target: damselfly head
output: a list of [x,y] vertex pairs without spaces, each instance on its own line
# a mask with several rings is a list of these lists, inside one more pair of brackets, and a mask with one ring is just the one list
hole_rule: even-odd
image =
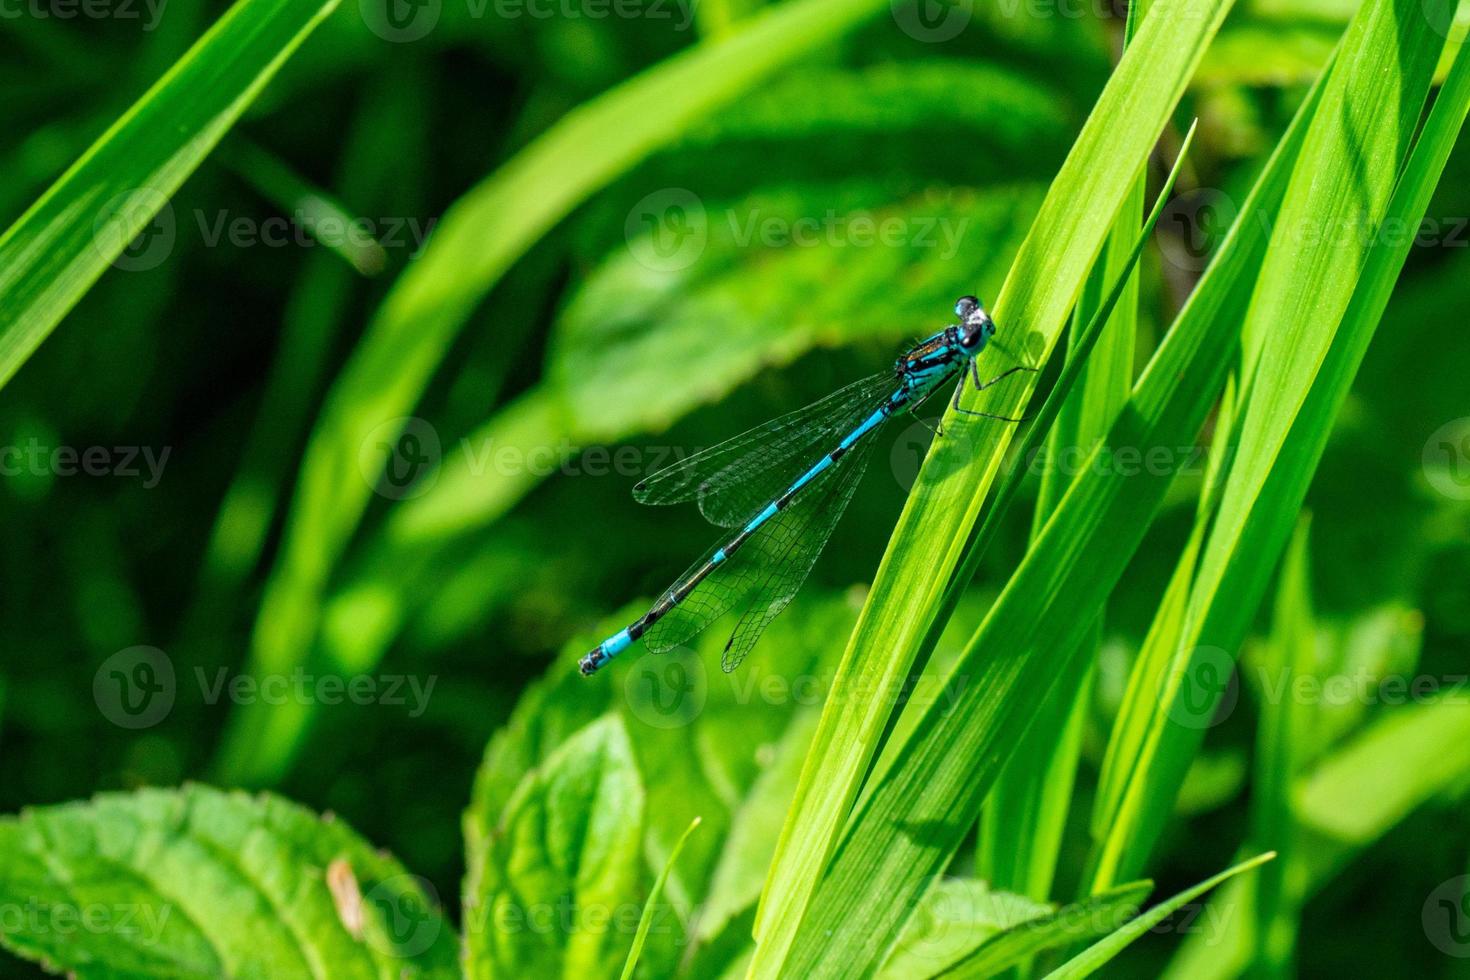
[[976,297],[972,296],[963,296],[956,302],[955,309],[956,316],[960,318],[959,337],[961,346],[968,350],[983,347],[985,341],[995,334],[995,324]]

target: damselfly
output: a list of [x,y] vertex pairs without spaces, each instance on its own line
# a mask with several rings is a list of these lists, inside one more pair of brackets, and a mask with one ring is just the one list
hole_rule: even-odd
[[967,376],[980,391],[1019,371],[1036,371],[1035,367],[1015,366],[982,383],[977,359],[995,333],[995,323],[974,296],[964,296],[954,306],[959,322],[921,341],[897,360],[894,369],[856,382],[803,409],[781,417],[659,471],[634,487],[634,498],[645,504],[668,504],[696,500],[704,517],[718,526],[740,529],[689,568],[640,619],[598,645],[578,662],[587,676],[642,637],[652,652],[664,652],[690,640],[721,616],[739,607],[743,612],[725,648],[721,666],[732,672],[799,589],[845,509],[866,468],[876,432],[888,419],[915,408],[946,383],[958,378],[951,405],[963,414],[1014,422],[1020,419],[960,408],[959,401]]

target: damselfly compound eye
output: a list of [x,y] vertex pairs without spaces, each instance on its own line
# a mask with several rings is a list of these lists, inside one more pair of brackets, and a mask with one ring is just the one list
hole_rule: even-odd
[[978,299],[974,296],[967,295],[959,298],[955,305],[955,314],[963,321],[969,317],[981,305]]

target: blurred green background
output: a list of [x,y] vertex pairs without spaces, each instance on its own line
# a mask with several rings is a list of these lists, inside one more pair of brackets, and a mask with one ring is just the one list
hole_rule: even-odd
[[[308,673],[356,662],[368,676],[434,684],[425,703],[317,705],[262,749],[254,739],[274,708],[212,703],[196,678],[244,671],[266,583],[277,564],[307,435],[370,316],[433,224],[464,193],[579,103],[729,25],[758,3],[630,2],[621,16],[588,0],[519,4],[438,0],[388,8],[351,0],[331,15],[171,203],[165,221],[121,258],[1,394],[0,446],[12,448],[0,490],[8,534],[0,599],[0,810],[79,799],[101,790],[197,780],[272,788],[315,809],[333,811],[452,897],[463,873],[460,816],[484,748],[534,677],[567,670],[599,629],[663,587],[713,536],[692,508],[639,509],[629,488],[668,451],[704,447],[885,365],[905,343],[942,326],[957,294],[993,296],[1047,184],[1108,74],[1122,37],[1118,12],[1086,4],[1000,3],[914,13],[898,6],[700,123],[556,224],[479,305],[433,378],[393,466],[469,445],[482,471],[398,487],[365,469],[376,494],[342,561],[331,568],[319,630],[288,638]],[[1470,414],[1470,145],[1462,139],[1312,488],[1311,596],[1323,630],[1372,665],[1450,679],[1470,671],[1470,441],[1440,460],[1441,428]],[[1196,79],[1165,145],[1197,114],[1202,128],[1179,192],[1144,259],[1140,359],[1150,352],[1353,10],[1339,0],[1262,0],[1236,8]],[[221,4],[174,0],[68,19],[17,4],[0,27],[0,216],[7,226],[222,13]],[[1299,944],[1301,975],[1470,976],[1465,965],[1426,942],[1418,913],[1426,894],[1466,868],[1465,794],[1453,792],[1407,817],[1308,905]],[[1155,870],[1164,895],[1226,866],[1243,835],[1256,716],[1249,682],[1230,717],[1211,731]],[[1084,739],[1083,802],[1125,679],[1192,516],[1197,475],[1186,477],[1111,604],[1096,702]],[[829,598],[850,608],[875,568],[927,434],[896,425],[791,618]],[[141,644],[161,650],[177,681],[167,713],[136,729],[118,725],[105,678],[111,659]],[[334,212],[363,219],[380,243],[327,247],[302,216]],[[1022,508],[975,589],[986,596],[1021,556],[1029,523]],[[1153,936],[1113,967],[1117,975],[1156,976],[1178,936]],[[104,447],[95,475],[32,460]],[[541,470],[496,449],[550,445],[559,460]],[[863,239],[866,222],[893,221],[893,242]],[[967,18],[952,36],[942,15]]]

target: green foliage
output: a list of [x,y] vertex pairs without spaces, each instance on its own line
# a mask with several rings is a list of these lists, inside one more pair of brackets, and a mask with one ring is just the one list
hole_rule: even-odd
[[[1470,162],[1456,145],[1470,100],[1470,63],[1451,2],[1154,0],[1118,19],[1022,6],[800,0],[612,10],[563,5],[552,15],[456,1],[384,6],[177,0],[138,34],[28,12],[5,37],[0,260],[0,495],[13,533],[0,559],[3,719],[0,928],[6,975],[101,977],[1056,977],[1427,976],[1450,970],[1455,938],[1416,914],[1463,883],[1470,716],[1455,684],[1470,649],[1470,432],[1463,420],[1470,263],[1461,249]],[[917,418],[896,422],[810,585],[735,674],[718,672],[722,629],[661,657],[635,647],[588,681],[572,665],[590,644],[638,614],[712,533],[688,507],[640,513],[626,491],[652,468],[881,368],[971,291],[987,299],[1000,329],[979,369],[1035,366],[963,404],[1029,420],[1021,427],[948,414],[936,441]],[[155,480],[99,476],[49,449],[154,452]],[[144,270],[126,239],[164,215],[176,220],[173,248]],[[279,249],[208,232],[286,217],[294,239]],[[384,37],[429,10],[438,18],[421,39]],[[378,226],[360,239],[326,233],[359,215]],[[433,233],[395,245],[394,217]],[[198,777],[272,792],[249,796],[188,781]]]
[[269,795],[249,797],[191,785],[179,791],[155,790],[100,796],[89,802],[33,809],[0,823],[0,894],[7,910],[22,912],[22,928],[3,932],[4,945],[55,970],[92,977],[302,976],[326,972],[342,977],[455,977],[455,937],[417,878],[364,842],[345,825]]
[[[234,7],[165,76],[122,116],[0,239],[0,384],[7,382],[85,292],[140,232],[150,229],[169,198],[219,140],[301,42],[335,6],[335,1],[257,0]],[[156,260],[147,252],[130,257],[143,269]],[[143,247],[169,247],[166,232]]]

